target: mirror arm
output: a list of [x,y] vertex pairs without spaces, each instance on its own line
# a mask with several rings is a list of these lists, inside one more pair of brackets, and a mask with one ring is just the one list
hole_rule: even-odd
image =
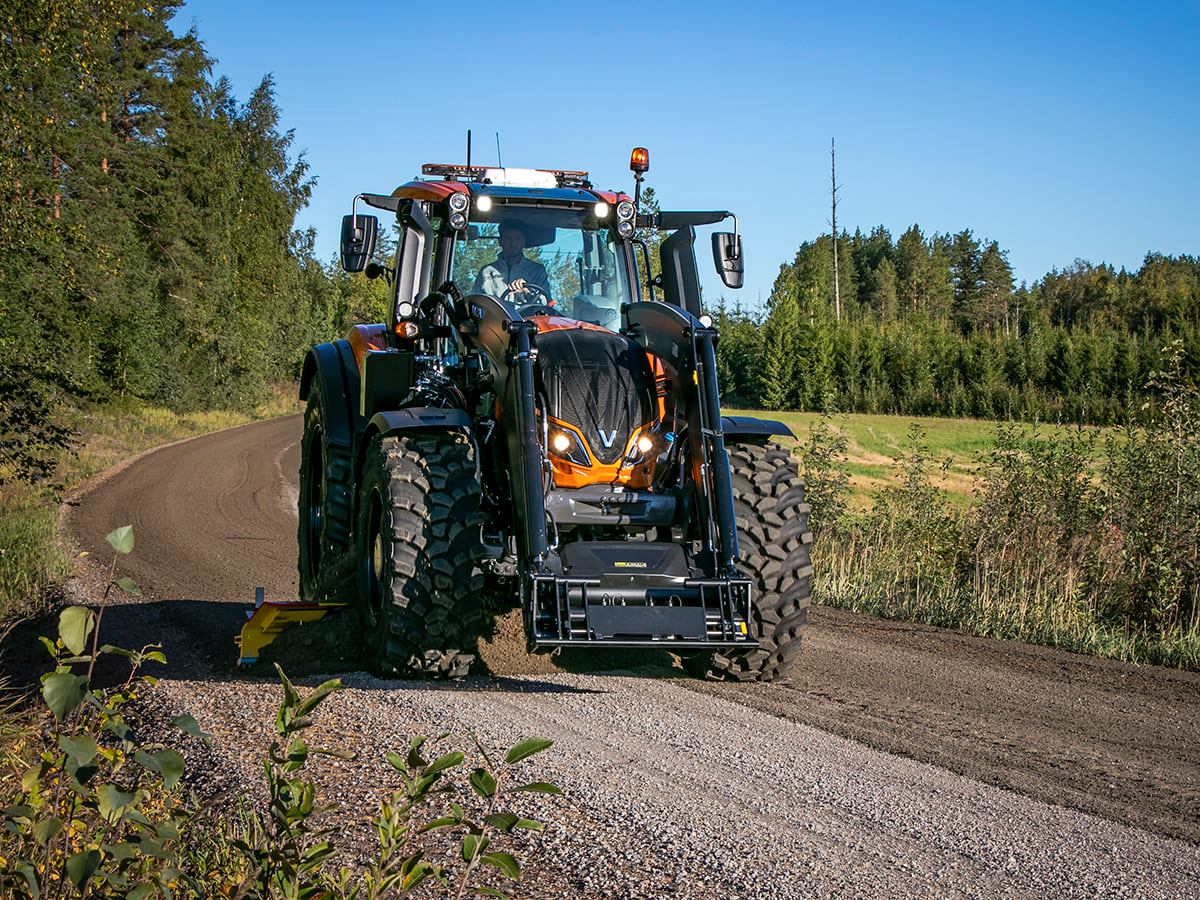
[[654,300],[653,289],[655,285],[655,281],[651,274],[651,263],[646,242],[642,238],[637,238],[632,241],[641,248],[645,267],[645,285],[648,291],[648,298],[651,302]]

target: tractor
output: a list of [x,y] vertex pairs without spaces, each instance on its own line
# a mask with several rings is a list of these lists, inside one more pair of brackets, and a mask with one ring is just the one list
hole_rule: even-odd
[[[810,596],[810,532],[803,486],[782,439],[792,435],[780,422],[722,415],[717,384],[717,329],[702,310],[694,229],[732,219],[733,231],[712,234],[714,263],[725,286],[740,288],[744,269],[737,219],[730,212],[639,212],[648,151],[637,147],[631,157],[635,194],[594,189],[586,172],[433,164],[389,195],[360,193],[342,222],[340,257],[345,270],[387,280],[391,311],[385,323],[353,326],[346,338],[313,346],[303,365],[300,395],[305,404],[299,488],[299,576],[305,602],[351,601],[359,611],[368,666],[381,675],[456,678],[466,675],[492,618],[519,605],[530,652],[560,648],[653,647],[676,654],[691,673],[706,678],[768,681],[783,677],[796,660]],[[386,262],[373,261],[381,225],[363,206],[395,216],[396,250]],[[652,276],[646,235],[660,236],[660,274]]]

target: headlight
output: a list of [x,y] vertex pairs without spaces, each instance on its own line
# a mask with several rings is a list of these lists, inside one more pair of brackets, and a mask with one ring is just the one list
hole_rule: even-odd
[[448,203],[451,210],[458,212],[465,212],[469,204],[469,198],[467,194],[463,193],[455,193],[450,196]]
[[415,310],[414,306],[411,302],[403,301],[397,304],[397,316],[402,319],[406,319],[412,316]]
[[594,212],[597,219],[605,219],[609,214],[610,210],[609,203],[602,201],[598,201],[594,207]]
[[571,432],[565,429],[554,429],[549,436],[550,450],[557,456],[584,467],[590,467],[591,463],[587,452]]
[[463,229],[466,226],[467,222],[466,216],[461,212],[452,212],[449,218],[449,222],[452,228],[459,230]]
[[617,207],[617,214],[620,219],[632,219],[634,215],[635,210],[632,202],[628,200],[622,200]]
[[624,238],[628,238],[632,236],[634,232],[634,228],[633,223],[626,219],[619,222],[617,228],[618,233]]
[[492,197],[485,195],[481,195],[476,198],[476,208],[481,212],[488,212],[492,207]]

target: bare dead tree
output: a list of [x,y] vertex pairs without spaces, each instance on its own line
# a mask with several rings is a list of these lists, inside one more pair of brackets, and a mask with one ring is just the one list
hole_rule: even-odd
[[835,319],[840,322],[840,287],[838,253],[838,235],[836,214],[838,186],[836,180],[836,161],[835,140],[831,137],[831,222],[833,253],[833,277],[834,283]]

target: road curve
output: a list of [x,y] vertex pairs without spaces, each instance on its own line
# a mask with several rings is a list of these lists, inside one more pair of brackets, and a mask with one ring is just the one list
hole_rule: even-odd
[[[709,685],[680,679],[659,658],[627,657],[622,675],[553,670],[511,648],[490,656],[493,674],[450,686],[380,681],[354,670],[321,716],[319,740],[358,752],[354,761],[329,763],[321,777],[326,797],[364,845],[368,813],[391,785],[379,758],[383,749],[402,746],[416,729],[475,732],[496,746],[536,732],[557,741],[535,770],[565,786],[568,798],[543,806],[551,828],[527,853],[535,896],[720,896],[1086,894],[1200,895],[1200,717],[1200,678],[1193,674],[1104,662],[1050,650],[815,609],[801,673],[790,686]],[[108,640],[162,640],[172,661],[154,702],[192,712],[218,739],[206,766],[215,784],[253,784],[277,689],[264,681],[234,677],[232,637],[258,584],[274,597],[295,596],[297,416],[228,430],[163,448],[105,475],[73,500],[66,517],[67,534],[97,558],[108,558],[102,535],[132,521],[138,546],[123,566],[146,594],[105,611]]]

